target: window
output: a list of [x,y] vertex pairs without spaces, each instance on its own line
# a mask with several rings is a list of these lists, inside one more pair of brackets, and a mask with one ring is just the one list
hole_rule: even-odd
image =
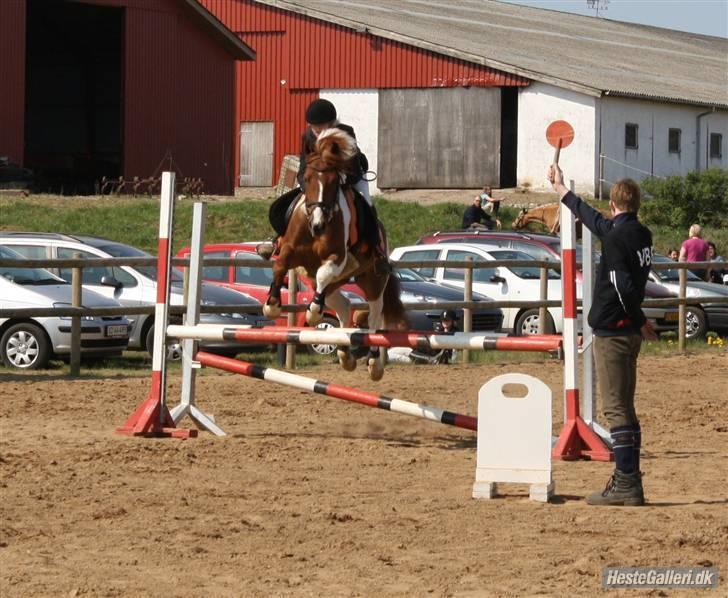
[[[464,261],[469,257],[476,262],[484,261],[483,256],[466,251],[452,250],[447,253],[447,261]],[[495,268],[480,268],[478,269],[473,269],[473,282],[480,283],[490,282],[490,278],[498,273]],[[443,278],[446,280],[451,280],[464,281],[464,277],[465,269],[461,268],[445,268]]]
[[48,257],[45,246],[25,245],[7,245],[17,252],[29,259],[43,259]]
[[[203,279],[216,281],[227,282],[229,281],[229,266],[205,266],[203,269]],[[204,253],[203,258],[226,258],[230,256],[227,251],[214,251]]]
[[[130,288],[136,286],[136,279],[120,267],[110,267],[98,266],[100,267],[82,268],[82,284],[86,284],[101,285],[101,279],[105,276],[113,278],[119,282],[126,288]],[[58,247],[57,254],[58,259],[73,259],[75,253],[79,253],[81,258],[88,259],[99,258],[100,256],[94,254],[86,251],[70,248]],[[72,279],[72,268],[59,268],[59,275],[69,283]]]
[[638,124],[627,123],[625,126],[625,148],[630,149],[638,149]]
[[669,153],[681,153],[681,129],[671,128],[670,127],[668,135],[668,149]]
[[[440,251],[438,248],[433,250],[415,250],[406,252],[401,256],[400,260],[405,261],[415,261],[436,260],[440,259]],[[426,278],[434,278],[435,274],[435,267],[430,267],[424,268],[421,267],[417,268],[411,268]]]
[[[256,268],[244,266],[236,266],[234,282],[254,285],[258,285],[268,287],[274,281],[271,267],[263,268]],[[235,254],[235,258],[254,260],[264,262],[263,258],[256,254],[240,251]]]
[[716,133],[710,133],[710,158],[722,159],[722,134]]

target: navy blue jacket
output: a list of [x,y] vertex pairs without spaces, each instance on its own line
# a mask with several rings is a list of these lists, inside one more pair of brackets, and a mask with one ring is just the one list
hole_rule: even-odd
[[610,220],[569,191],[561,200],[602,243],[602,258],[598,267],[592,306],[587,319],[596,336],[607,336],[637,334],[647,319],[641,308],[652,260],[652,235],[648,228],[641,224],[634,213],[623,213]]

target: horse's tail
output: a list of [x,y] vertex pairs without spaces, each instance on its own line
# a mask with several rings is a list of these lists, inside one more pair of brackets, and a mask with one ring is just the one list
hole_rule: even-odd
[[383,308],[382,313],[384,321],[384,329],[405,329],[409,328],[408,320],[400,297],[401,293],[400,282],[396,275],[390,274],[383,293]]

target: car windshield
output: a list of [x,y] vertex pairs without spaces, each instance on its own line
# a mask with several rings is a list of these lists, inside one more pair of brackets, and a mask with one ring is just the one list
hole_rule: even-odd
[[[40,268],[16,267],[0,267],[0,275],[10,281],[20,285],[62,285],[69,284],[57,277],[47,270]],[[4,246],[0,246],[0,259],[8,259],[21,261],[25,259],[22,255],[9,248]]]
[[[490,250],[489,253],[495,260],[521,260],[532,261],[534,257],[521,251],[509,250]],[[511,272],[520,278],[525,279],[540,279],[540,267],[516,267],[508,268]],[[547,270],[549,279],[559,279],[559,273],[552,269]]]
[[[654,269],[652,270],[661,282],[679,282],[679,268],[671,268],[669,269]],[[675,263],[669,257],[653,253],[653,263]],[[689,270],[686,270],[686,280],[691,281],[698,281],[702,280],[696,275]]]
[[400,281],[409,282],[427,282],[427,279],[418,273],[411,269],[407,268],[403,268],[401,269],[396,269],[395,273],[397,277]]
[[[113,257],[155,257],[148,253],[133,247],[123,244],[110,242],[105,244],[94,243],[93,246],[107,253]],[[156,266],[134,266],[134,269],[153,281],[157,282],[157,270]],[[182,283],[184,279],[183,272],[177,268],[172,268],[171,282],[176,283]]]

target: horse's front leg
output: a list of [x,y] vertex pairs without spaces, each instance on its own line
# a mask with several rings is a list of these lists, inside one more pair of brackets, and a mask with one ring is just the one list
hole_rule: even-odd
[[338,280],[344,270],[346,262],[345,258],[346,254],[342,252],[343,255],[332,254],[326,259],[318,269],[316,273],[316,291],[306,313],[306,322],[310,325],[316,325],[321,321],[326,299],[326,289],[332,283]]
[[269,318],[274,319],[280,316],[281,312],[281,289],[283,285],[288,268],[286,264],[285,256],[281,255],[280,259],[276,260],[273,265],[273,280],[270,287],[267,299],[263,307],[263,314]]

